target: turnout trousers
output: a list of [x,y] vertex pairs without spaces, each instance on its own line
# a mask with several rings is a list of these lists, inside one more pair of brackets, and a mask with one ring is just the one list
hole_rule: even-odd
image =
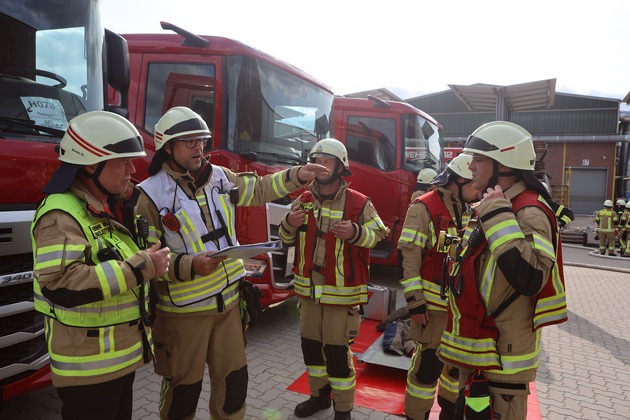
[[436,390],[439,383],[438,402],[441,408],[440,419],[449,419],[453,417],[454,404],[458,395],[458,388],[459,372],[457,368],[447,367],[437,358],[436,351],[446,324],[447,315],[446,311],[430,311],[430,318],[426,326],[412,322],[412,330],[411,337],[417,341],[416,348],[413,355],[407,376],[407,382],[404,407],[405,413],[410,419],[419,420],[427,419],[434,402]]
[[[517,384],[505,384],[506,388],[501,388],[501,382],[491,381],[489,389],[494,414],[494,418],[502,420],[526,420],[527,414],[527,400],[530,392],[529,387],[529,383]],[[471,369],[460,369],[459,379],[460,393],[463,393],[463,388],[467,379],[473,372]]]
[[358,306],[326,305],[321,305],[309,299],[299,298],[299,317],[303,356],[307,370],[309,387],[311,396],[318,397],[320,390],[330,383],[336,412],[348,412],[352,410],[354,403],[356,381],[353,357],[350,347],[351,342],[358,334],[361,320]]
[[101,420],[131,420],[132,415],[134,371],[122,377],[102,383],[87,385],[63,387],[57,388],[57,392],[62,402],[61,414],[64,420],[82,420],[86,419]]
[[197,404],[207,364],[211,387],[209,409],[212,418],[235,420],[244,418],[248,378],[244,338],[239,305],[223,313],[211,314],[206,312],[186,314],[166,314],[158,310],[156,321],[153,330],[156,358],[155,371],[163,377],[159,406],[161,419],[191,419],[195,417]]
[[599,238],[599,250],[602,255],[605,254],[607,248],[609,255],[615,255],[615,235],[614,231],[602,231],[600,230],[598,234]]

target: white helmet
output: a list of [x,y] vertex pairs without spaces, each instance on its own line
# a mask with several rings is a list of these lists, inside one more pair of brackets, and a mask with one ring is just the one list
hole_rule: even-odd
[[603,204],[604,207],[607,207],[612,208],[613,206],[612,200],[605,200]]
[[89,165],[116,158],[146,157],[142,138],[133,124],[123,117],[115,113],[104,111],[93,111],[79,115],[71,120],[67,129],[60,143],[60,155],[59,160],[63,162],[78,165]]
[[196,136],[210,138],[212,134],[203,118],[197,113],[186,107],[178,106],[170,109],[162,116],[155,126],[154,133],[155,148],[157,153],[167,142],[178,137],[191,136]]
[[621,199],[619,199],[616,201],[616,205],[618,206],[622,206],[622,207],[626,205],[626,204],[625,200]]
[[495,121],[483,125],[476,129],[468,138],[462,151],[468,154],[477,154],[486,156],[510,168],[524,170],[534,170],[536,157],[531,134],[519,125],[510,122],[502,121]]
[[315,158],[325,155],[336,157],[344,165],[345,169],[341,176],[349,176],[353,174],[350,171],[347,151],[345,146],[339,140],[332,138],[327,138],[319,141],[314,145],[309,154],[309,160],[313,162]]
[[458,176],[470,180],[472,177],[472,172],[468,168],[469,163],[472,161],[472,156],[467,154],[462,153],[457,156],[448,163],[446,168],[431,182],[432,185],[441,186],[447,185],[449,182],[454,180],[454,176]]
[[625,205],[625,207],[626,209],[630,209],[630,201],[628,201]]
[[461,153],[450,161],[447,165],[447,168],[450,168],[454,173],[463,178],[468,179],[472,179],[472,173],[468,167],[472,160],[472,156],[467,154]]
[[123,117],[115,113],[104,111],[93,111],[78,115],[70,121],[67,129],[60,143],[60,157],[61,165],[53,174],[51,178],[42,191],[47,194],[60,193],[68,189],[72,183],[78,171],[82,166],[95,164],[117,158],[127,158],[146,157],[142,138],[133,124]]
[[437,172],[434,169],[430,168],[427,168],[420,170],[417,176],[417,183],[424,184],[428,184],[437,176]]

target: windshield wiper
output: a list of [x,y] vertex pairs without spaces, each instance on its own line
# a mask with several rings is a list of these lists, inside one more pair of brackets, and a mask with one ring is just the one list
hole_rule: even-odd
[[0,122],[4,122],[8,124],[6,128],[10,128],[14,125],[39,131],[52,135],[56,137],[62,137],[66,131],[53,128],[35,124],[35,122],[29,119],[22,119],[0,116]]

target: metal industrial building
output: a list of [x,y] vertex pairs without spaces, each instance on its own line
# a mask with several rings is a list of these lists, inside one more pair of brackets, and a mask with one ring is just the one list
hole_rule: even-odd
[[[555,92],[555,79],[539,81],[507,86],[480,84],[468,85],[449,85],[449,90],[407,99],[408,103],[428,113],[444,126],[445,147],[463,147],[466,138],[478,127],[487,122],[498,120],[512,121],[524,127],[533,135],[539,159],[543,159],[544,168],[557,199],[569,205],[576,214],[589,215],[601,208],[605,199],[630,198],[630,182],[628,178],[628,162],[630,139],[630,116],[620,113],[621,100],[561,93]],[[364,96],[368,94],[391,100],[400,100],[384,88],[372,91],[353,94],[347,96]]]

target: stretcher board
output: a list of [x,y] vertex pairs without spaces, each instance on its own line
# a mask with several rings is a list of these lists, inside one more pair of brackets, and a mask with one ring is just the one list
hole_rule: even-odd
[[407,356],[387,353],[383,350],[383,344],[384,334],[382,334],[362,353],[356,355],[358,361],[373,364],[399,369],[407,371],[411,363],[411,358]]

